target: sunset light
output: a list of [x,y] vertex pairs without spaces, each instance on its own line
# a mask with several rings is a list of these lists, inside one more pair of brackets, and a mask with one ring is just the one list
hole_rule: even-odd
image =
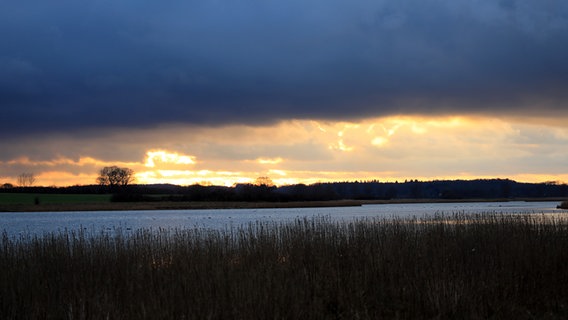
[[261,158],[257,159],[258,163],[263,164],[272,164],[272,165],[281,163],[284,160],[281,158],[275,158],[271,159],[265,158]]
[[185,155],[180,155],[176,153],[172,153],[162,150],[157,151],[148,151],[146,161],[144,166],[152,168],[156,167],[156,162],[163,164],[173,164],[186,165],[195,164],[195,160],[194,157]]
[[0,30],[8,30],[0,57],[0,107],[3,115],[0,130],[0,183],[14,184],[21,173],[34,173],[36,185],[95,184],[99,169],[110,166],[133,169],[137,184],[228,185],[253,182],[258,177],[270,177],[277,185],[375,179],[380,181],[453,179],[506,178],[527,181],[568,181],[568,130],[567,61],[568,7],[560,2],[492,1],[433,1],[325,2],[318,1],[264,2],[259,5],[232,1],[151,3],[142,5],[132,2],[90,2],[81,7],[64,1],[56,7],[32,6],[28,1],[8,3],[0,12]]
[[[76,159],[60,151],[51,158],[33,158],[22,156],[0,162],[2,171],[16,176],[21,172],[35,171],[39,183],[46,185],[59,185],[90,184],[95,182],[97,172],[102,166],[117,165],[134,169],[137,183],[165,183],[185,185],[197,184],[230,186],[239,183],[249,183],[260,176],[268,176],[278,185],[332,181],[377,180],[381,181],[451,179],[507,178],[530,182],[553,181],[568,181],[568,174],[564,173],[564,160],[567,156],[563,145],[568,143],[568,129],[559,127],[539,127],[530,123],[495,118],[462,116],[440,117],[393,116],[345,122],[302,120],[285,121],[269,126],[234,126],[210,128],[166,128],[153,139],[146,140],[149,145],[163,145],[163,149],[146,149],[144,144],[132,144],[127,147],[139,158],[129,156],[121,161],[104,160],[105,148],[93,148]],[[173,135],[186,142],[183,146],[169,139]],[[113,139],[121,140],[126,133],[118,132]],[[73,138],[58,144],[74,144]],[[15,180],[7,175],[1,178],[9,182]],[[238,136],[238,140],[230,140],[228,136]]]
[[[1,319],[157,319],[369,319],[398,318],[465,319],[568,318],[568,274],[568,222],[568,1],[554,0],[292,0],[270,1],[201,0],[140,1],[0,0],[0,270],[11,285],[0,286]],[[544,273],[547,280],[555,285],[541,285]],[[457,262],[448,268],[448,256]],[[471,281],[473,273],[483,281]]]

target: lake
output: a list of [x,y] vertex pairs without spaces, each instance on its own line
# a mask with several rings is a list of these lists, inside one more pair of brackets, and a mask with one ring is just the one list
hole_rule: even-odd
[[45,233],[82,229],[92,232],[111,232],[118,229],[128,232],[143,228],[206,228],[219,229],[237,227],[257,222],[285,222],[303,218],[324,217],[332,221],[348,221],[367,218],[418,218],[440,214],[465,213],[523,213],[552,215],[563,214],[568,215],[568,211],[556,209],[559,202],[490,202],[387,204],[364,205],[359,207],[294,208],[261,209],[169,210],[134,211],[55,212],[0,212],[0,230],[4,230],[9,236],[15,236],[21,234],[34,234],[41,235]]

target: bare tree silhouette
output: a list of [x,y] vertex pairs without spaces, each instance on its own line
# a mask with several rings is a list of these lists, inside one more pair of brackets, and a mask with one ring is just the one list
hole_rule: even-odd
[[111,166],[109,167],[105,167],[99,171],[99,176],[97,179],[97,183],[101,185],[113,187],[124,186],[128,185],[134,181],[134,170],[127,168],[120,168],[116,166]]
[[28,187],[32,186],[35,183],[36,179],[34,174],[32,173],[23,173],[18,176],[17,181],[18,185],[22,187]]
[[254,185],[258,186],[262,186],[271,187],[275,186],[274,181],[273,183],[272,179],[267,176],[262,176],[255,179]]

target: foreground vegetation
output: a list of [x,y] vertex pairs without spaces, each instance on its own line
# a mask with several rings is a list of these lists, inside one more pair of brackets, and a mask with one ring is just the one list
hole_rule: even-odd
[[324,219],[300,220],[287,224],[260,223],[233,230],[141,230],[129,233],[117,230],[113,233],[87,234],[82,231],[70,231],[40,236],[26,235],[15,238],[4,233],[0,241],[0,319],[335,319],[420,318],[511,318],[522,319],[545,318],[553,319],[568,317],[568,221],[544,220],[534,216],[485,214],[472,216],[458,215],[420,220],[368,220],[349,223],[333,223]]

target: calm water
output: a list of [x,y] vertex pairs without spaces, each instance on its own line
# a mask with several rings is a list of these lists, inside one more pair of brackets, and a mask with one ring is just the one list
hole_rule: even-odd
[[71,212],[37,212],[0,213],[0,230],[4,230],[10,235],[17,235],[22,233],[41,234],[60,231],[85,229],[92,232],[111,231],[119,228],[124,231],[130,231],[142,228],[230,228],[260,221],[284,222],[306,217],[325,217],[333,221],[347,221],[366,218],[424,217],[442,213],[447,214],[460,212],[467,213],[480,213],[484,212],[507,213],[568,214],[568,211],[555,209],[559,202],[495,202],[491,203],[454,203],[432,204],[400,204],[366,205],[358,207],[262,209],[185,210],[127,211]]

